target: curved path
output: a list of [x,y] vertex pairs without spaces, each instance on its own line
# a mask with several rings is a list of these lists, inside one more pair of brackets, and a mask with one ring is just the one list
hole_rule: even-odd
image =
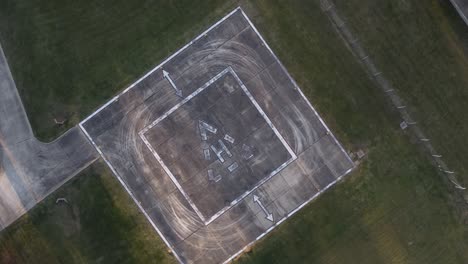
[[0,231],[8,226],[40,201],[98,158],[97,154],[79,128],[75,127],[51,143],[44,143],[37,140],[34,136],[25,111],[15,85],[4,54],[0,45]]

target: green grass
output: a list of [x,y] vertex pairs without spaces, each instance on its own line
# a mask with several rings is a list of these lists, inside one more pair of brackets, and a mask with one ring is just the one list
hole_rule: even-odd
[[[76,1],[72,0],[0,0],[0,39],[36,136],[45,141],[50,141],[85,117],[115,94],[138,78],[160,61],[183,45],[197,33],[234,7],[233,1],[215,0],[194,1],[188,0],[173,1],[169,0],[103,0],[99,1],[87,0]],[[58,127],[52,119],[59,116],[65,116],[69,119],[64,126]]]
[[[40,203],[24,216],[0,234],[0,263],[8,264],[13,263],[129,263],[175,263],[174,259],[168,252],[164,243],[155,234],[154,230],[122,187],[103,163],[96,163],[66,185]],[[56,198],[63,197],[68,200],[68,204],[62,203],[56,204]]]
[[[240,259],[240,263],[464,263],[468,258],[468,228],[462,222],[467,221],[451,198],[451,191],[423,153],[399,127],[400,118],[343,43],[320,8],[319,1],[246,0],[240,2],[271,46],[346,148],[351,150],[364,149],[368,153],[364,161],[354,173],[272,232]],[[85,1],[76,2],[0,0],[0,35],[30,115],[41,138],[52,138],[59,130],[41,122],[49,120],[53,111],[76,111],[76,119],[85,115],[195,35],[202,28],[228,11],[234,4],[211,1],[175,2],[155,1],[151,10],[141,7],[130,16],[132,2],[100,2],[99,6]],[[336,0],[337,7],[376,62],[409,104],[412,111],[448,164],[458,172],[461,180],[468,183],[466,158],[468,150],[465,139],[468,134],[468,124],[465,112],[468,92],[468,30],[448,4],[438,0]],[[8,245],[11,252],[41,252],[52,258],[58,258],[70,251],[50,245],[50,250],[41,250],[36,243],[24,244],[25,239]],[[29,239],[36,231],[20,221],[3,233],[3,237],[15,230],[26,230],[20,235]],[[76,255],[113,254],[114,249],[83,249],[77,246]],[[139,245],[115,253],[141,256]],[[89,199],[88,194],[94,185],[80,188],[79,199]],[[114,217],[115,228],[119,230],[126,213]],[[161,245],[154,232],[147,232],[147,241]],[[62,94],[69,100],[58,106],[52,99]],[[108,241],[116,240],[113,233],[102,235],[101,239]],[[150,253],[166,255],[161,246]],[[107,190],[108,195],[122,192],[122,188]],[[144,260],[129,258],[129,263],[148,263]],[[38,73],[32,64],[45,65]],[[41,210],[51,210],[55,205],[51,203]],[[64,236],[65,232],[57,229],[56,236]],[[89,230],[101,230],[97,222],[96,227],[90,226]],[[67,83],[78,89],[69,91]],[[128,237],[132,244],[140,240]],[[80,230],[80,237],[90,235]],[[44,217],[45,221],[54,221],[52,217]],[[58,68],[64,74],[54,74]],[[101,210],[90,205],[89,210]]]

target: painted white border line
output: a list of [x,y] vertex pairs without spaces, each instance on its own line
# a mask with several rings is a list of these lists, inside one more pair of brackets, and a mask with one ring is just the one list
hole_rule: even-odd
[[183,263],[182,259],[178,256],[176,251],[165,237],[162,232],[158,229],[156,225],[143,208],[140,203],[133,194],[129,188],[121,178],[112,165],[108,161],[105,157],[103,153],[97,145],[93,140],[84,127],[84,123],[90,119],[109,105],[117,100],[118,98],[144,79],[180,53],[199,39],[205,35],[214,28],[223,22],[230,17],[239,10],[242,8],[238,7],[232,11],[225,16],[196,37],[191,41],[181,48],[158,65],[144,75],[139,79],[133,83],[123,91],[114,97],[99,108],[94,112],[79,123],[80,128],[98,152],[104,161],[109,167],[115,176],[119,181],[132,198],[137,205],[140,210],[145,216],[170,250],[175,257],[179,263]]
[[327,132],[331,135],[335,142],[339,147],[346,157],[346,158],[352,163],[354,168],[354,163],[337,139],[315,109],[312,105],[309,100],[304,94],[300,87],[299,87],[295,81],[284,66],[276,55],[267,43],[254,25],[241,8],[239,7],[240,10],[245,19],[247,20],[249,24],[259,37],[265,46],[270,52],[279,64],[284,72],[285,72],[290,80],[293,84],[294,86],[300,93],[303,98],[304,99],[320,121],[322,125],[326,128]]
[[101,150],[93,140],[81,123],[80,122],[79,126],[83,132],[98,152],[104,161],[109,167],[115,176],[119,181],[133,200],[136,205],[137,205],[139,209],[144,215],[158,234],[175,257],[179,263],[184,263],[180,257],[178,256],[176,251],[155,224],[142,206],[140,202],[138,200],[134,195],[130,189],[122,179],[112,165],[108,161]]
[[129,86],[121,92],[99,108],[89,116],[79,123],[84,123],[106,107],[113,102],[117,100],[120,96],[124,94],[134,87],[137,84],[146,78],[151,74],[160,68],[165,64],[194,43],[196,41],[201,38],[214,28],[223,22],[231,16],[237,11],[242,9],[238,7],[226,15],[221,19],[204,31],[181,48],[171,55],[158,65],[152,69]]
[[306,102],[313,111],[322,124],[326,129],[328,134],[331,136],[349,161],[351,163],[352,167],[346,171],[346,172],[317,193],[308,200],[299,206],[273,225],[263,233],[258,236],[258,237],[236,253],[226,260],[224,263],[228,263],[237,257],[259,240],[265,236],[275,228],[297,212],[324,192],[341,180],[345,176],[351,172],[355,168],[355,164],[330,130],[318,113],[304,94],[293,78],[291,76],[279,59],[266,42],[262,36],[247,16],[242,9],[240,9],[244,17],[257,34],[264,44],[274,57],[281,67],[286,73],[290,80]]
[[160,68],[163,65],[169,61],[207,33],[227,19],[237,11],[240,10],[243,16],[262,41],[285,72],[290,80],[313,111],[322,124],[351,163],[353,167],[347,171],[335,181],[331,183],[310,199],[288,214],[288,216],[282,219],[269,229],[223,263],[227,263],[235,258],[245,250],[268,233],[278,225],[284,221],[314,199],[320,194],[339,181],[355,168],[354,163],[347,153],[315,109],[286,69],[259,32],[241,8],[239,6],[184,46],[151,70],[120,93],[99,108],[89,116],[79,123],[81,129],[96,149],[106,163],[111,169],[114,174],[130,195],[139,208],[163,240],[179,262],[179,263],[183,263],[177,253],[140,204],[123,180],[122,180],[113,167],[104,156],[102,152],[92,139],[83,126],[83,124],[121,96],[149,75]]
[[457,1],[458,0],[450,0],[450,1],[457,11],[464,21],[466,25],[467,24],[468,26],[468,19],[462,9],[462,7],[461,9]]
[[164,162],[157,152],[148,141],[144,134],[150,129],[166,118],[180,107],[186,103],[208,87],[228,72],[228,69],[225,69],[218,74],[188,96],[150,124],[138,133],[140,137],[151,152],[163,168],[166,173],[170,178],[199,217],[203,222],[207,225],[206,219],[196,205],[189,196],[183,189],[178,181]]
[[296,213],[301,209],[319,196],[340,181],[354,169],[354,167],[349,169],[345,172],[345,173],[336,179],[314,195],[295,209],[289,213],[284,217],[278,221],[269,228],[263,233],[259,235],[256,239],[252,241],[225,261],[223,262],[224,264],[228,263],[233,260],[240,255],[247,249],[264,237],[274,229]]
[[226,68],[208,81],[203,85],[193,92],[193,93],[186,97],[181,101],[155,120],[150,124],[141,130],[139,133],[140,136],[145,134],[145,133],[167,117],[174,112],[180,107],[189,101],[201,92],[207,88],[216,81],[229,72],[229,68]]
[[270,127],[274,132],[288,152],[291,156],[291,158],[285,162],[272,172],[266,177],[261,180],[251,189],[243,194],[233,201],[232,201],[230,205],[225,207],[217,213],[211,217],[207,223],[207,225],[216,219],[221,215],[234,206],[242,200],[247,196],[257,189],[292,162],[297,159],[297,155],[293,152],[289,145],[282,136],[271,121],[244,84],[237,75],[230,65],[228,68],[230,73],[233,75],[243,90],[251,101]]
[[255,106],[265,120],[272,129],[276,135],[288,151],[291,156],[295,159],[297,158],[296,154],[294,153],[289,145],[282,136],[271,121],[263,110],[243,83],[238,76],[230,66],[229,69],[230,71],[239,83],[244,91]]
[[[161,165],[166,173],[170,178],[196,213],[204,223],[206,225],[208,225],[231,208],[244,199],[244,198],[257,189],[292,162],[297,159],[297,155],[293,152],[291,148],[279,132],[244,84],[240,79],[232,68],[229,65],[228,67],[212,78],[202,86],[196,90],[150,124],[144,128],[138,133],[140,137],[156,159]],[[268,175],[261,180],[249,190],[242,194],[230,203],[230,205],[224,207],[207,220],[205,218],[196,205],[189,196],[183,189],[183,188],[167,166],[154,148],[148,141],[144,134],[175,111],[208,87],[227,73],[231,73],[238,83],[241,88],[270,127],[286,149],[291,156],[292,157],[282,164]]]
[[206,226],[206,222],[205,218],[201,212],[196,205],[184,190],[170,170],[165,164],[162,159],[152,146],[148,141],[144,135],[140,134],[140,136],[144,143],[151,152],[153,155],[163,168],[166,173],[170,178],[174,184],[178,189],[187,201],[198,216],[205,224]]

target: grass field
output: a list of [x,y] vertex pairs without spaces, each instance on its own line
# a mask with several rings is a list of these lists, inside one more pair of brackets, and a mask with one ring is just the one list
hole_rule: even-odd
[[[154,234],[154,230],[146,219],[139,211],[132,200],[103,163],[96,163],[31,210],[27,215],[22,217],[5,231],[0,234],[0,263],[6,264],[15,263],[153,263],[174,263],[173,257],[169,255],[164,243]],[[66,198],[69,203],[56,203],[56,198]]]
[[[277,54],[346,148],[354,150],[363,149],[367,152],[366,158],[356,171],[343,182],[306,207],[265,238],[240,259],[240,263],[465,263],[468,257],[468,230],[466,217],[451,200],[450,190],[424,154],[399,127],[400,117],[389,106],[384,97],[343,43],[320,8],[319,1],[291,0],[258,0],[240,2]],[[468,134],[468,122],[465,108],[468,91],[468,30],[448,4],[443,1],[391,0],[336,0],[337,7],[376,62],[411,106],[412,111],[448,164],[458,172],[462,181],[468,182],[466,157],[468,153],[465,138]],[[83,88],[73,104],[78,118],[97,106],[162,58],[168,55],[205,25],[214,20],[234,4],[205,1],[197,4],[177,5],[177,17],[170,23],[178,32],[156,31],[151,39],[145,39],[134,47],[130,40],[134,35],[122,35],[122,31],[102,37],[101,42],[94,43],[83,41],[75,44],[94,54],[108,54],[96,56],[91,62],[75,60],[71,57],[57,59],[57,55],[43,55],[41,48],[24,53],[44,56],[43,64],[51,56],[50,64],[57,60],[70,69],[84,69],[92,76],[80,75],[79,82],[91,84],[101,76],[109,82],[104,85]],[[17,46],[10,43],[7,53],[11,59],[16,80],[21,84],[37,82],[31,76],[47,76],[55,86],[42,86],[43,94],[68,93],[61,84],[66,78],[46,72],[34,73],[24,67],[28,55],[23,57],[22,49],[29,49],[28,42]],[[63,21],[55,26],[53,22],[44,24],[61,29],[77,22],[65,13],[38,16],[45,21]],[[103,18],[107,28],[138,28],[138,21],[160,18],[127,19],[124,25]],[[24,15],[39,9],[40,3],[20,1],[24,5],[13,21],[25,21]],[[42,108],[34,108],[34,104],[26,102],[26,106],[38,123],[49,113]],[[106,2],[101,3],[100,10],[113,9],[112,14],[123,13],[124,4],[110,4]],[[35,97],[32,91],[22,88],[22,94],[41,105],[45,99]],[[43,125],[41,135],[47,138],[57,133],[51,126]],[[0,28],[15,28],[1,15]],[[56,48],[66,55],[70,52],[65,44],[56,43]],[[21,222],[6,230],[5,235],[24,226]],[[54,38],[45,31],[29,37]],[[110,36],[119,36],[126,45],[119,46]],[[11,246],[12,250],[23,247],[29,252],[36,251],[32,246]],[[84,27],[76,30],[86,36],[92,29]],[[9,42],[11,34],[0,31],[1,37]],[[74,10],[82,10],[86,4],[72,4]],[[121,215],[113,221],[119,226],[125,215]],[[157,1],[153,4],[169,5],[173,2]],[[81,195],[84,200],[88,189],[81,188]],[[62,249],[49,255],[61,256]],[[127,254],[131,254],[139,248],[129,248]],[[142,27],[139,32],[143,35],[148,28]],[[152,243],[161,244],[155,235]],[[103,249],[109,255],[113,249]],[[24,235],[33,236],[27,229]],[[68,185],[75,185],[80,178]],[[171,17],[164,12],[163,17]],[[158,254],[165,253],[161,248]]]
[[[184,0],[173,1],[167,0],[138,0],[134,1],[114,0],[93,1],[89,0],[41,0],[37,1],[19,0],[0,0],[0,38],[35,133],[41,140],[50,141],[85,117],[115,94],[138,78],[160,61],[183,45],[196,34],[236,6],[231,1],[215,0],[194,1]],[[67,123],[59,128],[54,122],[54,117],[67,116]]]
[[[364,148],[369,152],[366,160],[348,180],[324,195],[270,235],[241,259],[241,263],[466,263],[468,256],[468,230],[454,209],[447,188],[428,160],[399,128],[399,117],[385,102],[384,98],[337,36],[327,19],[320,11],[318,3],[306,5],[304,1],[290,1],[286,4],[272,1],[258,1],[253,8],[261,15],[256,20],[261,30],[313,102],[349,148]],[[436,146],[463,177],[466,167],[462,158],[466,156],[464,123],[468,73],[465,41],[458,38],[468,32],[448,6],[437,1],[336,1],[337,8],[353,27],[355,32],[383,70],[411,105]],[[284,19],[274,19],[281,15]]]

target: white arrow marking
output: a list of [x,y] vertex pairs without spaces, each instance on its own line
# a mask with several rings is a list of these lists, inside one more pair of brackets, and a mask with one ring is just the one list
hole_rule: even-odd
[[272,222],[274,221],[273,216],[271,213],[269,213],[260,200],[258,196],[254,195],[254,202],[258,204],[265,214],[266,216],[265,218],[270,221]]
[[217,133],[217,128],[201,120],[199,120],[199,127],[200,135],[203,141],[205,141],[208,139],[207,136],[207,131],[212,133],[215,134]]
[[163,69],[163,74],[164,78],[166,78],[174,89],[176,90],[176,95],[179,95],[177,96],[182,97],[182,91],[178,88],[177,87],[173,81],[170,77],[168,72],[164,70]]

